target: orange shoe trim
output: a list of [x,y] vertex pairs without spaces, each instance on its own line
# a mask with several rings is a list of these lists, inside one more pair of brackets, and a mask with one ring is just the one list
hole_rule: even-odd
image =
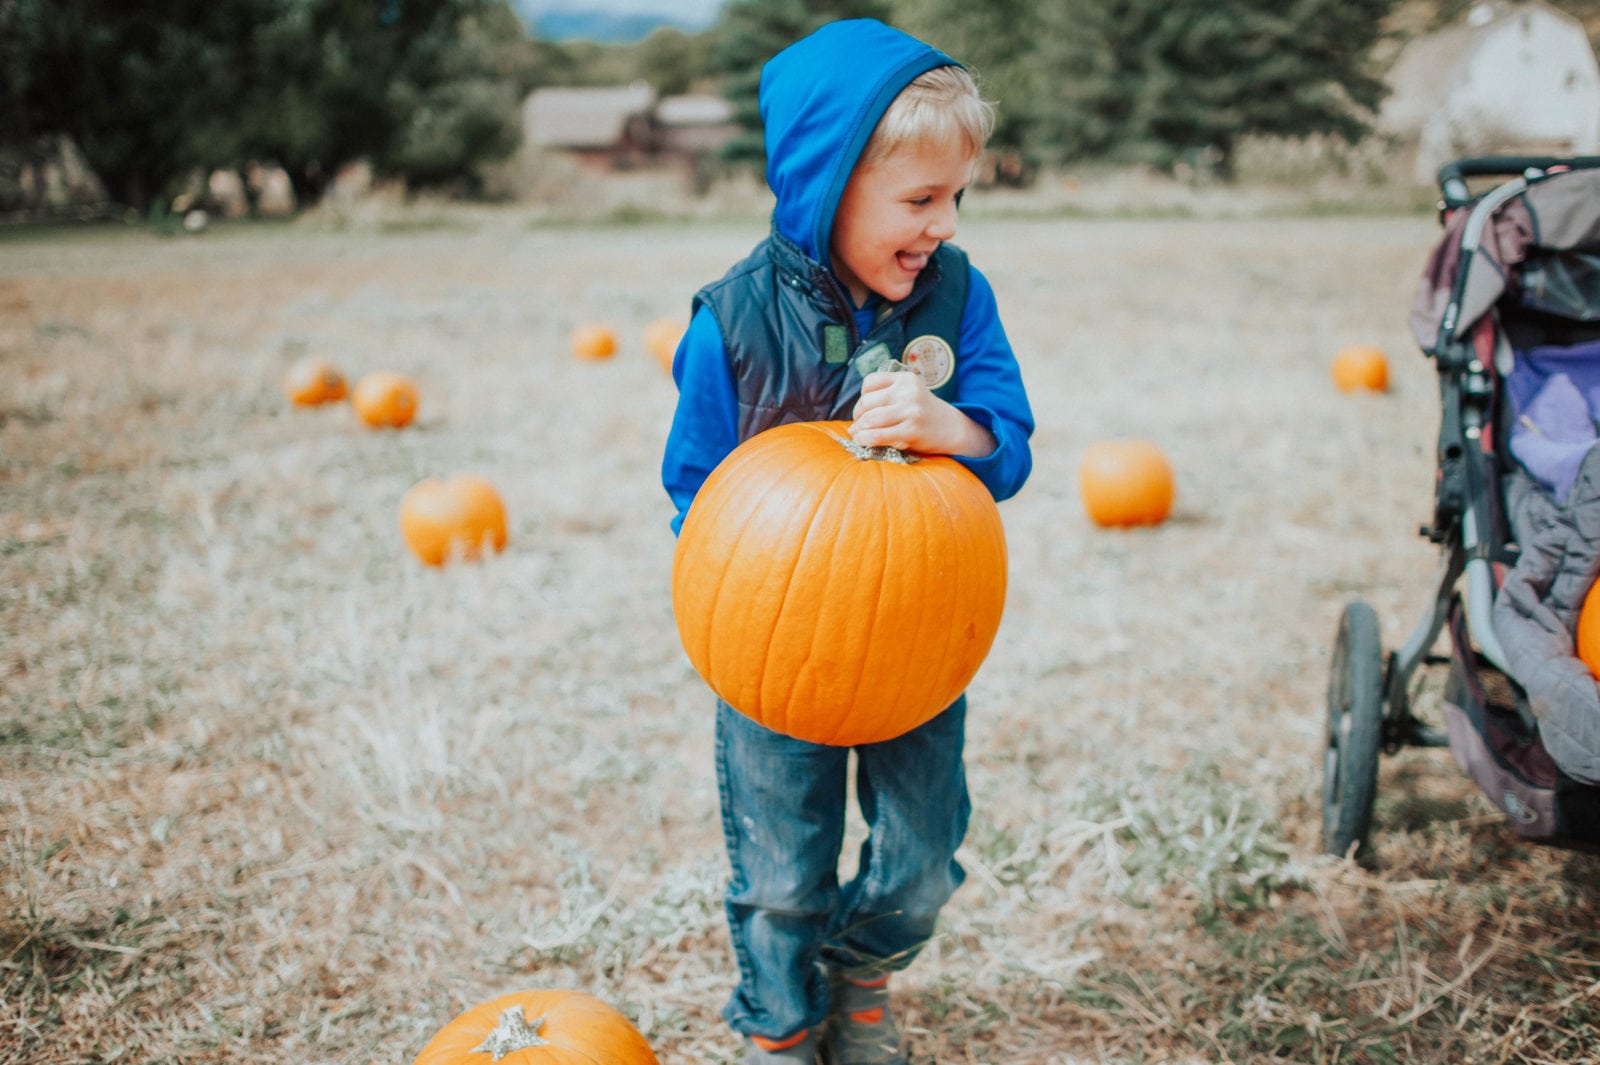
[[890,976],[886,975],[875,979],[867,980],[860,980],[852,978],[850,982],[856,986],[864,988],[879,988],[887,985]]
[[770,1053],[775,1053],[796,1046],[803,1042],[809,1033],[803,1029],[794,1035],[781,1039],[774,1039],[757,1035],[750,1035],[750,1040],[763,1050]]
[[875,1025],[881,1022],[885,1015],[885,1010],[880,1007],[867,1010],[849,1013],[848,1017],[853,1021],[867,1025]]

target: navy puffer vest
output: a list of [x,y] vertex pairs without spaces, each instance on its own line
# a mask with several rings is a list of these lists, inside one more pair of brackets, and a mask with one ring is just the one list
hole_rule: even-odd
[[803,254],[793,243],[775,231],[727,274],[695,295],[694,307],[706,306],[717,320],[731,366],[738,403],[739,439],[743,441],[768,428],[795,421],[849,420],[864,376],[894,358],[920,371],[939,398],[955,402],[960,322],[966,299],[968,265],[965,253],[950,244],[941,245],[905,300],[885,305],[867,335],[861,335],[846,292],[829,271]]

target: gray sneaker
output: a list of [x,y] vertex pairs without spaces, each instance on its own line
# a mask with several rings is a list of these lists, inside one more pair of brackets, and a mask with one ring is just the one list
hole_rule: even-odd
[[822,1042],[822,1065],[908,1065],[901,1047],[901,1037],[890,1010],[887,976],[869,984],[858,983],[838,974],[830,975],[831,1007]]
[[770,1050],[763,1047],[753,1039],[747,1038],[745,1042],[744,1065],[816,1065],[818,1040],[816,1032],[807,1032],[802,1039],[793,1044],[780,1049]]

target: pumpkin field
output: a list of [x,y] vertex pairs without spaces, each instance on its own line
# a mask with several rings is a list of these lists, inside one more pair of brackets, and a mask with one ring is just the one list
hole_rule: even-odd
[[[720,904],[725,871],[712,760],[713,700],[680,646],[670,601],[674,542],[658,465],[676,394],[648,335],[765,234],[764,217],[557,224],[502,210],[438,210],[384,223],[232,224],[189,236],[110,226],[0,231],[0,1063],[411,1063],[450,1018],[512,991],[580,990],[621,1011],[664,1065],[735,1063],[740,1049],[718,1015],[735,978]],[[1383,760],[1370,867],[1319,853],[1324,704],[1332,637],[1346,602],[1370,601],[1393,648],[1428,609],[1438,556],[1416,530],[1431,517],[1436,376],[1409,336],[1405,315],[1437,225],[1427,212],[1050,215],[1011,210],[976,195],[957,239],[992,282],[1037,415],[1032,480],[1002,505],[1010,583],[997,638],[970,688],[967,760],[975,813],[960,859],[969,874],[921,957],[894,985],[913,1062],[1000,1065],[1175,1062],[1570,1062],[1600,1059],[1600,858],[1522,844],[1444,751],[1407,751]],[[418,482],[461,476],[492,488],[504,512],[504,548],[422,562],[401,534],[401,502]],[[1148,440],[1171,463],[1172,504],[1142,523],[1106,527],[1085,514],[1079,464],[1093,444]],[[402,425],[367,425],[342,387],[325,403],[290,402],[290,367],[321,358],[354,390],[367,374],[397,374],[416,389]],[[1354,344],[1387,352],[1386,389],[1344,388],[1331,373],[1335,352]]]

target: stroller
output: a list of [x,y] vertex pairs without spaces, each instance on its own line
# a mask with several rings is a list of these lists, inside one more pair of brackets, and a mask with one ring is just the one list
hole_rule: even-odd
[[[1573,626],[1600,566],[1600,449],[1590,446],[1600,405],[1600,157],[1487,157],[1457,160],[1439,170],[1441,239],[1429,257],[1410,316],[1411,331],[1437,368],[1442,402],[1433,517],[1420,533],[1442,549],[1433,604],[1401,648],[1385,654],[1375,612],[1366,602],[1349,602],[1339,620],[1328,685],[1322,844],[1326,852],[1368,860],[1380,756],[1408,746],[1446,747],[1520,837],[1543,844],[1600,853],[1600,686],[1574,650]],[[1427,724],[1414,711],[1428,677],[1435,683],[1442,726]],[[1434,651],[1447,630],[1448,654]]]

